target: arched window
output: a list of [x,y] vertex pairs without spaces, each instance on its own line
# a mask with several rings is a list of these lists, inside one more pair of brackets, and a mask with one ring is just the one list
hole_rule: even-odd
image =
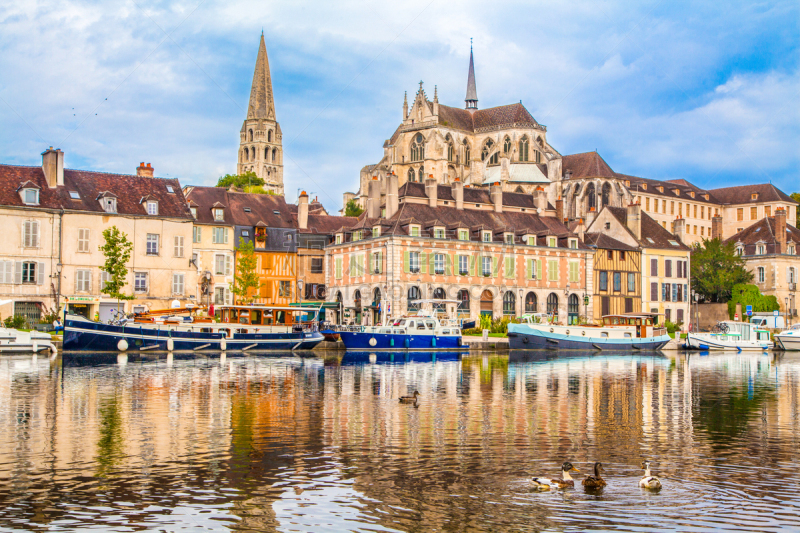
[[601,207],[609,205],[611,197],[612,192],[612,188],[609,182],[605,182],[602,188],[602,197],[601,201],[602,203]]
[[507,137],[504,139],[503,148],[503,153],[506,154],[506,155],[510,153],[512,144],[510,139],[511,138]]
[[[444,300],[446,297],[444,288],[436,288],[433,293],[433,299],[439,299]],[[438,312],[442,312],[442,313],[446,312],[445,304],[434,304],[434,309]]]
[[415,286],[411,286],[408,290],[408,294],[407,298],[408,300],[407,304],[407,308],[409,312],[419,310],[420,308],[419,300],[422,298],[421,293],[419,288]]
[[272,132],[270,129],[268,132],[268,142],[272,142]]
[[249,141],[252,142],[253,142],[253,131],[251,128],[249,131]]
[[469,165],[469,163],[471,156],[470,151],[470,147],[466,139],[463,141],[464,149],[464,161],[465,165]]
[[411,161],[420,161],[424,159],[424,139],[422,135],[418,133],[415,137],[411,145]]
[[373,292],[373,305],[377,307],[381,302],[381,293],[380,288],[376,287]]
[[409,168],[408,173],[408,181],[410,182],[414,182],[415,180],[415,172],[413,168]]
[[579,313],[579,299],[577,295],[573,293],[569,296],[568,301],[568,314],[577,316]]
[[529,161],[529,140],[527,136],[523,136],[523,138],[519,142],[519,161],[524,162]]
[[558,297],[556,293],[550,293],[547,299],[547,314],[557,317],[558,313]]
[[457,300],[459,301],[458,306],[458,312],[464,312],[468,313],[470,309],[470,298],[469,293],[467,289],[461,289],[457,294]]
[[489,155],[492,150],[494,143],[490,138],[485,144],[482,150],[481,155],[481,160],[485,161],[488,156],[489,158],[488,164],[493,165],[498,163],[498,153],[495,152],[490,158]]
[[267,147],[264,152],[264,160],[267,161],[269,160],[269,148]]
[[538,300],[537,295],[533,292],[528,292],[525,299],[525,313],[536,313],[538,306]]
[[453,162],[455,157],[455,153],[453,144],[452,143],[448,143],[447,148],[447,157],[448,161]]
[[361,301],[361,294],[360,290],[356,290],[354,293],[354,307],[357,308],[361,308],[362,304]]
[[513,291],[506,291],[503,297],[503,314],[512,316],[516,314],[516,299],[515,295]]
[[542,157],[540,156],[542,155],[540,151],[536,150],[535,153],[535,161],[537,164],[542,162],[541,161]]
[[595,187],[594,183],[589,183],[587,186],[585,195],[587,203],[587,212],[592,208],[596,208],[596,200],[597,200],[596,196]]
[[741,246],[737,246],[736,250],[736,254],[740,256],[744,255],[744,248]]
[[245,159],[244,151],[243,150],[240,154],[240,162],[243,162]]
[[272,153],[272,162],[275,162],[277,158],[277,149],[275,148],[273,148]]

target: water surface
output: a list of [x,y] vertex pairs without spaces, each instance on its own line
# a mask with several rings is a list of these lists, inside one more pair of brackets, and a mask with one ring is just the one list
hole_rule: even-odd
[[[497,531],[578,530],[773,531],[799,528],[800,355],[723,354],[596,355],[513,352],[509,355],[355,354],[326,358],[285,355],[257,356],[84,355],[56,357],[0,356],[0,531]],[[608,487],[598,494],[581,489],[543,493],[533,491],[527,479],[537,475],[554,476],[565,459],[587,473],[593,460],[604,462]],[[642,459],[650,459],[665,488],[655,495],[637,487]],[[418,405],[401,405],[396,398],[418,389],[421,395]]]

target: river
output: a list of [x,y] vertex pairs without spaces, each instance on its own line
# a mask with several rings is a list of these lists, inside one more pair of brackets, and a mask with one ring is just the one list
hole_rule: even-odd
[[[602,354],[513,352],[476,354],[354,355],[303,358],[291,354],[234,356],[124,355],[0,356],[0,531],[501,531],[582,531],[592,529],[638,531],[797,530],[800,519],[797,476],[800,469],[800,354]],[[558,476],[560,463],[569,460],[585,475],[594,461],[602,461],[608,486],[600,492],[585,492],[578,481],[576,489],[539,492],[530,487],[531,476]],[[655,494],[638,487],[641,460],[649,459],[664,488]],[[418,405],[401,404],[397,397],[420,391]]]

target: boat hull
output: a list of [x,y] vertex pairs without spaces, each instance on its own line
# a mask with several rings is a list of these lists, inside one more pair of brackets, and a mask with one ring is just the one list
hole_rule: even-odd
[[120,326],[85,321],[66,319],[65,324],[63,346],[63,351],[120,351],[120,340],[126,340],[128,351],[197,351],[201,350],[222,351],[250,350],[254,351],[277,350],[308,350],[313,348],[324,339],[318,331],[289,332],[273,333],[268,332],[248,333],[234,333],[232,338],[224,338],[223,333],[176,330],[139,324]]
[[725,341],[717,339],[709,335],[705,335],[689,333],[686,340],[686,348],[708,351],[713,350],[744,351],[764,351],[772,348],[772,343],[768,342],[741,342]]
[[595,350],[658,350],[667,344],[672,339],[667,335],[645,338],[634,338],[628,339],[580,336],[554,333],[522,325],[510,324],[508,333],[509,343],[509,348],[515,350],[544,349]]
[[366,350],[370,351],[385,350],[455,350],[463,348],[460,335],[416,335],[342,331],[338,333],[347,350]]
[[778,334],[773,336],[775,343],[775,347],[782,350],[787,351],[800,351],[800,336],[792,335],[784,335]]

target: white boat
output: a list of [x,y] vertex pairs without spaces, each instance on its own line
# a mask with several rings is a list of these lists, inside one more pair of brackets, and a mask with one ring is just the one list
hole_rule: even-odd
[[773,338],[775,342],[776,348],[782,349],[788,351],[793,351],[800,350],[800,324],[795,324],[790,328],[774,335]]
[[770,337],[769,331],[760,328],[755,324],[745,322],[723,321],[718,324],[719,332],[705,333],[688,333],[685,347],[692,349],[705,350],[765,351],[773,347]]
[[53,342],[50,334],[34,331],[26,332],[8,328],[0,327],[0,353],[33,353],[48,350],[52,353],[56,353],[57,350]]

